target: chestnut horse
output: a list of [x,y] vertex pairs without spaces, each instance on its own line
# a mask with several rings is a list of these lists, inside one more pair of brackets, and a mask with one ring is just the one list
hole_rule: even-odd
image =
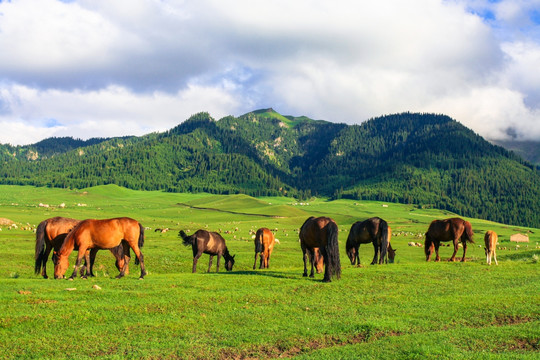
[[314,261],[315,256],[314,249],[318,248],[322,256],[325,267],[325,272],[323,282],[330,282],[332,277],[340,278],[341,274],[341,270],[338,239],[338,227],[333,219],[326,217],[320,217],[316,218],[312,216],[305,221],[300,230],[299,236],[303,254],[304,268],[303,276],[307,277],[307,255],[309,255],[311,262],[311,270],[310,277],[314,277]]
[[[76,219],[61,217],[54,217],[45,220],[40,223],[36,230],[35,259],[35,273],[39,275],[40,271],[43,278],[47,279],[46,265],[51,249],[55,253],[59,251],[65,238],[70,230],[76,226],[81,221]],[[93,271],[93,266],[97,249],[93,253],[85,254],[85,266],[83,270],[87,275],[94,276]],[[119,270],[123,265],[124,258],[118,260],[117,252],[121,249],[114,248],[109,250],[117,257],[116,266]]]
[[360,265],[359,250],[360,244],[372,243],[374,248],[374,256],[371,265],[378,264],[387,263],[389,259],[390,263],[394,263],[395,251],[390,247],[391,230],[386,221],[378,217],[374,217],[363,221],[355,222],[351,227],[346,244],[346,251],[352,265]]
[[227,248],[225,241],[221,235],[215,232],[211,232],[204,230],[199,230],[189,236],[182,230],[178,234],[183,240],[183,244],[186,246],[192,245],[193,261],[192,273],[196,273],[196,267],[198,260],[203,253],[210,255],[208,270],[209,273],[212,265],[213,256],[217,255],[217,261],[216,272],[219,272],[219,269],[221,256],[223,256],[225,261],[225,267],[227,271],[231,271],[235,261],[233,256],[231,256]]
[[497,233],[491,230],[488,230],[485,234],[484,238],[486,259],[488,265],[491,265],[492,256],[494,259],[497,266],[498,264],[496,256],[496,245],[498,240],[498,236]]
[[258,255],[260,255],[260,264],[259,269],[264,269],[269,267],[269,261],[275,242],[275,237],[273,233],[267,228],[261,228],[257,230],[254,241],[255,245],[255,258],[254,262],[253,269],[255,269]]
[[[66,237],[60,249],[57,254],[57,258],[55,262],[55,278],[60,278],[64,276],[69,264],[68,257],[75,248],[78,247],[78,255],[73,274],[70,279],[74,278],[80,265],[85,252],[89,249],[110,249],[118,247],[118,255],[117,260],[123,259],[125,253],[129,253],[129,248],[133,249],[136,256],[136,264],[140,263],[141,269],[140,279],[143,279],[146,274],[143,255],[139,249],[143,247],[144,241],[144,229],[140,223],[133,219],[125,217],[101,220],[90,219],[81,221]],[[127,269],[128,261],[124,261],[124,263],[117,278],[122,278],[125,274]]]
[[426,237],[424,249],[426,257],[426,261],[430,261],[434,249],[436,253],[436,257],[435,261],[440,261],[439,252],[440,241],[441,242],[453,241],[454,247],[454,251],[449,261],[455,261],[455,257],[458,250],[459,241],[461,241],[463,248],[463,256],[461,261],[465,263],[465,259],[467,247],[467,242],[474,243],[472,227],[470,223],[460,218],[449,218],[451,219],[437,220],[432,221],[425,235]]

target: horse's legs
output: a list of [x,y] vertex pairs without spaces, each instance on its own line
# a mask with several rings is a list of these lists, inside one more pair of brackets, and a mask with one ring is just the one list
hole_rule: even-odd
[[194,252],[193,263],[192,269],[192,273],[196,273],[196,268],[198,259],[201,257],[202,253],[203,252]]
[[323,261],[325,266],[325,270],[324,275],[323,282],[331,282],[331,276],[328,261],[328,255],[325,247],[324,246],[320,248],[319,249],[320,253],[323,258]]
[[47,279],[48,277],[46,271],[46,264],[50,253],[52,249],[52,245],[47,241],[46,240],[46,245],[44,258],[42,262],[42,274],[43,278]]
[[115,277],[118,279],[124,277],[128,268],[129,257],[126,256],[124,252],[124,246],[123,244],[115,248],[110,250],[113,255],[114,255],[116,259],[115,264],[118,270],[119,270],[119,274]]
[[440,242],[438,241],[433,241],[433,245],[436,255],[435,262],[439,262],[440,261],[439,250]]
[[98,250],[97,248],[93,248],[92,250],[91,248],[89,259],[89,266],[87,269],[86,274],[92,277],[95,277],[95,275],[93,272],[93,268]]
[[310,259],[311,267],[311,271],[309,277],[313,278],[314,276],[314,267],[316,259],[315,254],[315,250],[313,249],[308,249]]
[[207,272],[210,272],[211,270],[211,269],[213,258],[214,255],[210,255],[209,258],[209,264]]
[[359,249],[360,245],[359,243],[355,248],[356,250],[356,261],[355,259],[356,265],[360,265]]
[[[81,264],[82,260],[86,253],[86,251],[87,249],[81,246],[79,246],[79,249],[77,259],[75,264],[73,273],[69,279],[72,280],[76,277],[78,270]],[[82,278],[86,278],[86,276],[82,276]]]
[[217,261],[216,272],[220,272],[219,271],[221,256],[218,252],[217,257]]
[[379,253],[379,247],[376,241],[373,241],[374,252],[374,256],[372,261],[371,264],[372,265],[377,264],[378,257]]
[[459,248],[459,239],[454,239],[453,243],[454,245],[454,250],[452,255],[448,261],[455,261],[455,257]]
[[255,251],[254,262],[253,267],[254,271],[256,269],[257,257],[258,253],[256,252]]
[[[492,251],[492,252],[494,259],[495,262],[497,266],[498,264],[497,259],[496,256],[495,246]],[[491,258],[490,260],[490,265],[491,263]]]
[[144,260],[144,256],[140,250],[138,246],[132,246],[132,244],[130,244],[130,246],[133,250],[139,262],[141,269],[141,274],[139,278],[140,279],[144,279],[144,277],[147,273],[145,269]]
[[308,255],[305,247],[303,245],[302,248],[303,256],[304,268],[303,277],[307,277],[307,263],[306,265],[307,257]]
[[461,260],[461,262],[465,262],[466,260],[467,243],[466,241],[462,241],[463,249],[463,256]]

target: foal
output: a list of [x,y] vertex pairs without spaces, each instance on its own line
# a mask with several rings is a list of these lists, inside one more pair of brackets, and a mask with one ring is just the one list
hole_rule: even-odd
[[488,265],[491,265],[491,261],[492,257],[492,255],[494,259],[497,266],[498,264],[496,256],[496,245],[498,240],[498,236],[494,231],[488,230],[485,234],[484,240],[485,244],[485,248],[486,260]]

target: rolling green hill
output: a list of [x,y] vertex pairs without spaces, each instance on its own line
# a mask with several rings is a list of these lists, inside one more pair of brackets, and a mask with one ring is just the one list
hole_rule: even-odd
[[540,226],[540,177],[538,169],[499,146],[495,146],[454,120],[444,115],[404,113],[379,117],[351,126],[302,117],[284,116],[271,109],[263,109],[237,117],[229,116],[216,120],[206,113],[196,114],[169,131],[137,137],[98,139],[81,143],[64,139],[49,139],[34,145],[19,147],[1,146],[0,184],[44,186],[79,189],[97,185],[114,184],[133,189],[220,194],[245,194],[253,196],[291,196],[303,199],[318,196],[409,203],[448,210],[464,215],[519,225]]

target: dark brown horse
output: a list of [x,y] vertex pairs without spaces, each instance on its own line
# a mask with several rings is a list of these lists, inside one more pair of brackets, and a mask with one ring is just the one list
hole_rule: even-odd
[[355,222],[351,227],[346,244],[346,251],[352,265],[360,265],[359,250],[360,244],[372,243],[374,248],[374,256],[371,264],[373,265],[378,263],[381,264],[389,262],[392,263],[394,262],[395,251],[390,246],[391,231],[386,221],[378,217],[375,217],[362,221]]
[[[55,262],[55,278],[60,278],[64,276],[69,264],[68,257],[75,248],[78,247],[78,255],[74,270],[71,279],[75,277],[85,252],[89,249],[110,249],[118,247],[117,261],[124,257],[124,253],[128,252],[130,247],[136,255],[136,264],[140,263],[141,269],[140,279],[143,279],[146,274],[143,255],[139,249],[143,247],[144,241],[144,229],[140,223],[133,219],[125,217],[109,219],[101,220],[90,219],[81,221],[66,237],[60,249],[57,254],[57,258]],[[117,278],[123,277],[126,273],[128,262],[124,260],[124,263]]]
[[454,247],[454,251],[449,261],[455,261],[455,257],[459,247],[459,242],[461,241],[463,248],[463,256],[461,260],[463,263],[465,259],[467,247],[467,242],[474,243],[472,227],[470,223],[460,218],[449,218],[451,219],[437,220],[432,221],[425,236],[426,236],[425,244],[424,248],[426,256],[426,261],[430,261],[434,249],[436,253],[435,261],[440,261],[439,250],[440,242],[444,242],[453,241]]
[[[42,221],[38,226],[36,232],[35,257],[35,274],[41,273],[44,278],[48,278],[46,271],[46,265],[51,249],[55,254],[59,251],[68,232],[78,224],[80,220],[62,217],[54,217]],[[93,266],[97,250],[93,248],[92,252],[85,254],[85,264],[81,275],[90,276],[94,276],[93,271]],[[122,249],[114,248],[109,250],[117,257],[116,266],[119,270],[123,266],[124,258],[119,259],[118,252]]]
[[204,230],[199,230],[189,236],[182,230],[178,234],[183,240],[183,244],[187,246],[191,245],[193,253],[193,263],[192,272],[195,273],[198,260],[203,253],[210,255],[208,270],[209,273],[212,265],[213,256],[217,255],[217,263],[216,272],[219,272],[219,269],[221,256],[223,256],[225,261],[225,267],[227,271],[231,271],[235,261],[233,256],[231,256],[227,248],[225,241],[221,235],[215,232],[211,232]]
[[325,267],[324,282],[330,282],[332,277],[340,278],[341,274],[341,270],[338,239],[338,227],[333,219],[326,217],[310,217],[305,221],[300,230],[299,236],[303,254],[304,266],[304,270],[303,277],[307,276],[307,255],[309,255],[311,262],[311,270],[310,277],[314,277],[314,263],[315,259],[314,249],[318,248],[322,256]]
[[267,228],[259,228],[256,233],[254,243],[255,241],[255,258],[254,262],[253,269],[255,269],[258,255],[260,255],[260,264],[259,269],[264,269],[269,267],[269,261],[275,242],[275,237],[273,233]]

